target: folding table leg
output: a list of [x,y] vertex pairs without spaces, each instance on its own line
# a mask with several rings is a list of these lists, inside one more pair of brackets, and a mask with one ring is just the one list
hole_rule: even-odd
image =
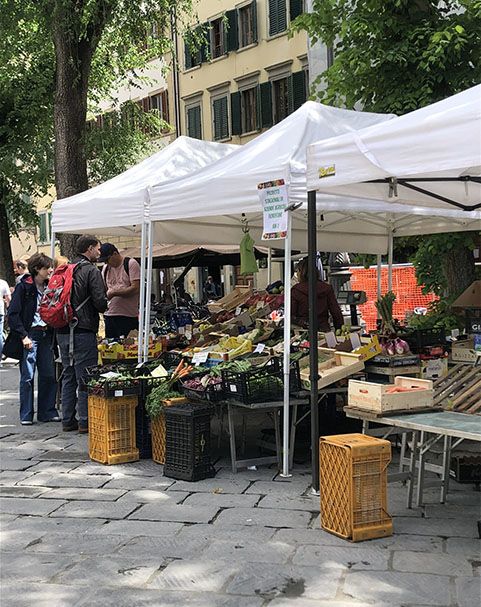
[[418,474],[417,485],[416,506],[422,506],[423,500],[424,477],[425,473],[425,462],[427,450],[425,448],[425,432],[421,430],[420,435],[420,441],[418,463]]
[[237,473],[236,445],[235,438],[235,434],[234,413],[232,405],[228,404],[228,422],[230,442],[230,448],[232,469],[233,473]]
[[404,460],[406,452],[407,442],[407,432],[403,432],[402,434],[401,445],[400,457],[399,468],[399,472],[403,472],[404,470]]
[[413,492],[414,486],[414,479],[418,447],[419,433],[416,431],[412,431],[412,445],[410,461],[409,470],[408,490],[407,499],[407,508],[411,509],[412,507]]
[[444,436],[443,455],[443,468],[441,490],[440,503],[444,504],[446,500],[449,488],[450,472],[451,446],[451,436]]
[[276,447],[276,453],[278,461],[278,466],[280,470],[282,467],[282,455],[281,438],[280,427],[279,414],[279,410],[275,410],[272,412],[274,424],[275,437]]
[[290,452],[289,457],[290,463],[289,461],[290,468],[292,471],[294,460],[295,438],[296,435],[297,413],[298,406],[293,404],[292,409],[291,420],[290,443]]

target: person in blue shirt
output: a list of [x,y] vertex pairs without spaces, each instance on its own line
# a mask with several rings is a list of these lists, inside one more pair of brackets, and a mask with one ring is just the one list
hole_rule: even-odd
[[41,422],[60,421],[55,404],[56,400],[57,383],[55,378],[53,345],[53,333],[41,319],[38,309],[41,298],[52,272],[52,260],[42,253],[35,253],[28,261],[28,274],[24,274],[14,290],[8,312],[10,330],[21,340],[23,347],[23,355],[20,361],[20,382],[19,387],[20,409],[20,420],[22,425],[32,425],[34,414],[34,382],[35,372],[38,371],[38,391],[37,420]]

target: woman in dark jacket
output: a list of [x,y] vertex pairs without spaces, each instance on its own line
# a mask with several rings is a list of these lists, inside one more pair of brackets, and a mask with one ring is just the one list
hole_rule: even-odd
[[[343,324],[343,315],[332,288],[329,284],[318,279],[317,284],[316,306],[319,330],[326,332],[331,330],[329,319],[329,314],[331,315],[335,329],[340,329]],[[309,314],[308,287],[308,268],[307,259],[302,259],[297,266],[297,271],[299,283],[293,286],[291,290],[291,315],[294,323],[307,327]]]
[[35,253],[28,261],[29,274],[24,275],[14,290],[8,312],[10,330],[15,333],[22,342],[24,350],[20,365],[20,382],[19,386],[20,408],[20,419],[22,425],[29,425],[33,424],[34,408],[34,382],[35,370],[38,369],[38,393],[37,420],[41,422],[60,421],[55,405],[57,386],[55,376],[52,343],[53,335],[41,318],[38,312],[38,307],[44,290],[52,271],[52,259],[41,253]]

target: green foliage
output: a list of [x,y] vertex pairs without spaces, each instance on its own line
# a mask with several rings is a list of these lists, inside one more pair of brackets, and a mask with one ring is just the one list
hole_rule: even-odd
[[481,1],[473,0],[412,0],[313,0],[313,13],[303,13],[293,22],[292,31],[306,30],[313,41],[320,40],[334,49],[334,63],[318,80],[312,96],[332,106],[362,107],[365,111],[404,113],[432,103],[476,84],[481,80]]
[[416,315],[412,316],[409,322],[409,326],[416,329],[424,329],[443,328],[449,331],[457,328],[461,330],[464,328],[464,319],[461,315],[455,314],[451,308],[452,301],[448,300],[438,300],[430,304],[427,315]]
[[159,385],[152,389],[146,400],[145,407],[147,413],[152,419],[158,417],[164,409],[166,400],[181,397],[181,394],[172,390],[171,381],[167,380]]

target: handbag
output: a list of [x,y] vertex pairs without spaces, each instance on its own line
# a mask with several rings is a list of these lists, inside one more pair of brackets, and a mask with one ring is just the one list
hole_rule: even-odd
[[3,357],[9,358],[20,361],[22,360],[24,351],[24,347],[20,335],[11,330],[8,334],[3,347]]

